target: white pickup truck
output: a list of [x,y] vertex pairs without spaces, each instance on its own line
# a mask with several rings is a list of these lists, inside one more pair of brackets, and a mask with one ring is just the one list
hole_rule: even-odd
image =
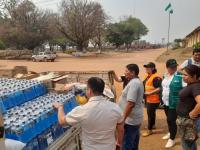
[[46,62],[49,61],[54,62],[56,58],[56,54],[55,54],[52,52],[39,52],[38,54],[34,55],[32,55],[32,59],[34,62],[38,61],[42,61]]

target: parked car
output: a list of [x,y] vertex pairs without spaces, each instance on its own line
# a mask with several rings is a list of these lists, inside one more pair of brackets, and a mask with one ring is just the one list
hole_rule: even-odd
[[52,52],[39,52],[38,54],[34,55],[32,55],[32,60],[35,61],[42,61],[46,62],[49,61],[54,62],[56,58],[56,54],[55,54]]

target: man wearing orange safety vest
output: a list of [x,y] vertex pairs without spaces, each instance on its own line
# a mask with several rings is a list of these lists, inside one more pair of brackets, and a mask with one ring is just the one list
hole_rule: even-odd
[[148,123],[148,127],[147,131],[142,134],[143,138],[144,137],[151,135],[153,133],[152,131],[153,127],[155,127],[156,111],[160,103],[160,98],[161,84],[162,80],[158,73],[157,72],[156,65],[152,62],[150,62],[147,64],[143,66],[146,68],[146,74],[144,79],[145,95],[145,100],[147,108]]

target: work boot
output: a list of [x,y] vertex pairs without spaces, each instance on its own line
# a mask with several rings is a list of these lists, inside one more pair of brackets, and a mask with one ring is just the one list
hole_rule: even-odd
[[153,133],[152,130],[147,130],[141,135],[144,137],[146,137],[152,134]]
[[165,148],[170,148],[174,146],[175,145],[175,141],[171,139],[170,138],[165,146]]

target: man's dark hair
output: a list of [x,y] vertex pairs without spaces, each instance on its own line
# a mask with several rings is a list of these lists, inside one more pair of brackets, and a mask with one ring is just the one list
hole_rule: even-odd
[[94,94],[98,94],[99,95],[103,94],[104,89],[105,85],[105,82],[100,78],[96,77],[93,77],[89,78],[87,83],[88,87],[92,90]]
[[200,53],[200,49],[193,49],[193,55],[196,53]]
[[139,68],[137,64],[129,64],[125,67],[131,72],[134,72],[137,77],[139,74]]

